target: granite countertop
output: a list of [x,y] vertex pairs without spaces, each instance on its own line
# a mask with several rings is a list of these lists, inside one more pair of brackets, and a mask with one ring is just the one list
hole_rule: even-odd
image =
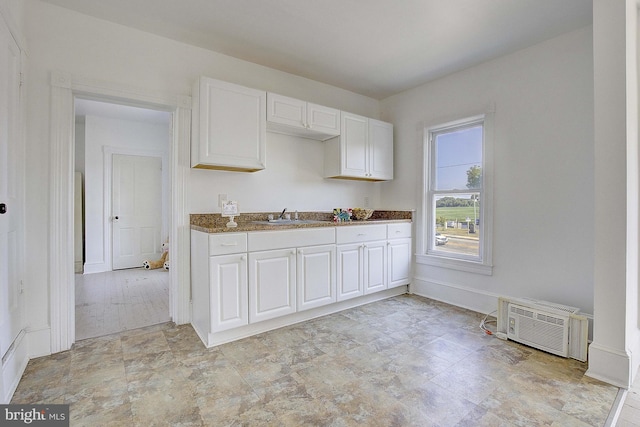
[[[269,214],[277,218],[281,213],[277,212],[244,213],[236,217],[235,221],[238,225],[234,228],[225,227],[230,218],[223,217],[219,214],[190,214],[190,223],[191,229],[208,233],[237,232],[260,231],[273,231],[289,229],[347,226],[353,226],[371,224],[406,222],[411,222],[413,211],[374,211],[370,219],[362,221],[354,220],[346,222],[333,222],[333,212],[299,212],[298,216],[300,220],[311,220],[320,222],[306,223],[294,223],[273,225],[256,223],[253,221],[266,221]],[[290,212],[293,218],[294,213]]]

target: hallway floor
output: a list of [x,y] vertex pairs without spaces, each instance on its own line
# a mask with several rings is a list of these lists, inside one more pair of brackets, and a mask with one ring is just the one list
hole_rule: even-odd
[[190,325],[174,326],[172,322],[79,342],[69,351],[30,361],[11,403],[70,403],[71,426],[143,426],[158,425],[181,426],[298,426],[309,425],[336,426],[603,426],[619,389],[584,376],[587,364],[551,355],[508,341],[503,341],[484,334],[478,327],[482,315],[421,297],[402,295],[206,350]]
[[637,375],[635,380],[628,392],[622,409],[617,422],[616,427],[640,427],[640,375]]
[[169,272],[163,269],[147,270],[143,268],[129,269],[83,275],[75,274],[76,337],[77,341],[143,327],[170,321],[169,308]]

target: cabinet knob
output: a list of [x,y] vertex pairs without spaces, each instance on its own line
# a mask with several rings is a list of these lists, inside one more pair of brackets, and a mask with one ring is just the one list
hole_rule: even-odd
[[301,249],[299,249],[298,252],[299,254],[303,254],[303,250]]
[[296,251],[295,250],[291,250],[291,255],[295,255],[296,253]]
[[242,260],[246,260],[247,259],[246,255],[243,255],[239,258]]

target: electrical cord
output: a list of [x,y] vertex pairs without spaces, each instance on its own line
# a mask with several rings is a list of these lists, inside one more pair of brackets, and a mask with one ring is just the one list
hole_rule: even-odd
[[487,326],[487,324],[495,324],[497,328],[497,319],[487,320],[489,316],[495,313],[497,313],[497,310],[495,310],[490,313],[486,314],[485,316],[480,323],[480,328],[488,335],[494,335],[494,331],[491,331]]

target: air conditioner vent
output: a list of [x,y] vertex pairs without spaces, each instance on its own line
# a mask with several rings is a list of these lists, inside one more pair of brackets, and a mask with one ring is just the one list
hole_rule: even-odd
[[528,317],[533,318],[534,314],[532,311],[528,310],[515,306],[512,305],[511,308],[511,312],[519,315]]
[[588,321],[585,316],[578,315],[579,309],[549,302],[524,299],[505,298],[501,297],[498,304],[498,323],[497,332],[502,333],[509,339],[555,354],[565,357],[569,357],[586,362],[587,352],[587,339]]
[[537,319],[548,323],[556,324],[558,325],[563,326],[565,322],[564,319],[555,317],[540,313],[537,314]]

